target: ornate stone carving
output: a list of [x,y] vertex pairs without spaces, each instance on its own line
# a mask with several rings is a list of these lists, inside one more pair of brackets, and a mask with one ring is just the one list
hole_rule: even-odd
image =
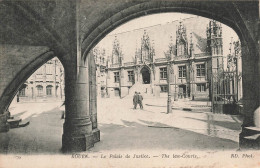
[[176,55],[179,56],[184,55],[188,55],[188,45],[186,32],[186,28],[182,23],[182,21],[180,21],[180,25],[178,27],[177,25],[176,36]]

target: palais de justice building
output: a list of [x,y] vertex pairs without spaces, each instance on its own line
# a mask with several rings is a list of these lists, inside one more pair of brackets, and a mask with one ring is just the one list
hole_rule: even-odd
[[[106,42],[102,44],[97,45],[93,50],[97,67],[97,84],[98,94],[104,97],[108,97],[133,95],[135,91],[141,92],[145,95],[149,95],[158,97],[166,95],[167,89],[167,65],[170,64],[170,84],[171,93],[179,98],[188,97],[200,98],[198,97],[208,98],[210,94],[211,76],[212,72],[216,72],[224,68],[223,61],[223,48],[222,25],[214,20],[208,20],[204,29],[203,25],[194,18],[190,18],[183,21],[177,21],[163,25],[158,25],[151,27],[117,34],[110,38],[110,43]],[[156,39],[160,33],[165,36],[168,33],[170,37],[162,39]],[[131,42],[136,43],[134,53],[129,46]],[[132,60],[126,61],[125,57],[130,54]],[[124,44],[119,40],[124,39]],[[109,49],[113,52],[108,53]],[[139,39],[140,43],[138,44]]]
[[[169,78],[171,93],[176,98],[192,97],[196,99],[201,98],[208,99],[211,93],[211,77],[213,73],[224,69],[222,25],[212,20],[199,20],[195,18],[189,18],[182,21],[176,21],[163,25],[157,25],[126,32],[115,34],[102,43],[97,45],[90,54],[94,55],[96,67],[96,80],[98,96],[105,97],[111,97],[133,95],[136,90],[147,96],[164,97],[168,90],[167,69],[167,65],[170,65],[170,78]],[[59,60],[56,58],[50,60],[36,71],[19,89],[18,97],[22,100],[28,100],[52,98],[64,99],[64,70]],[[204,23],[205,28],[201,27]]]

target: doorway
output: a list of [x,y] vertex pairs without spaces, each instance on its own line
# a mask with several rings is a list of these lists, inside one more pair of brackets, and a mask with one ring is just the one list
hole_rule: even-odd
[[120,89],[118,88],[116,88],[114,89],[115,97],[119,97],[120,95]]
[[148,68],[147,67],[143,67],[141,71],[143,82],[143,84],[150,84],[150,72]]
[[186,98],[186,85],[179,85],[179,98],[181,99],[182,98]]

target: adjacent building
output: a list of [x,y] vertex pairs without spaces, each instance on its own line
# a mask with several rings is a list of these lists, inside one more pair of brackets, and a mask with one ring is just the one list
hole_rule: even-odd
[[42,66],[28,78],[26,82],[21,86],[17,94],[17,101],[25,101],[38,100],[55,99],[59,99],[63,100],[64,98],[64,70],[62,65],[60,61],[55,57],[47,62]]

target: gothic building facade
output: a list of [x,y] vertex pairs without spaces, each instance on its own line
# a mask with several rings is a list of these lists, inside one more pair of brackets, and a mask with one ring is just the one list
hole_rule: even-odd
[[[98,93],[104,97],[112,97],[117,96],[124,97],[128,95],[133,95],[135,91],[141,92],[145,95],[150,96],[161,97],[165,96],[168,91],[168,81],[170,84],[170,89],[171,93],[176,99],[189,97],[195,99],[209,99],[211,92],[211,76],[216,73],[223,71],[224,67],[223,47],[222,26],[221,24],[213,20],[209,20],[207,25],[204,29],[204,36],[196,32],[196,30],[186,30],[188,29],[185,24],[181,21],[176,24],[176,31],[174,36],[169,36],[168,46],[163,52],[163,56],[158,56],[158,52],[156,53],[155,45],[160,46],[164,44],[155,44],[157,39],[151,39],[150,35],[154,35],[155,33],[148,34],[149,28],[145,29],[140,40],[140,46],[136,45],[135,52],[131,61],[124,61],[126,53],[122,52],[123,47],[127,48],[127,41],[125,45],[119,41],[119,37],[122,36],[130,37],[131,34],[116,34],[112,43],[112,55],[105,55],[105,49],[103,49],[103,55],[96,52],[94,54],[96,58],[104,57],[98,60],[106,60],[101,64],[97,62],[97,73]],[[167,69],[168,64],[170,66],[169,71]],[[170,73],[168,78],[167,72]],[[94,50],[97,50],[97,46]]]

